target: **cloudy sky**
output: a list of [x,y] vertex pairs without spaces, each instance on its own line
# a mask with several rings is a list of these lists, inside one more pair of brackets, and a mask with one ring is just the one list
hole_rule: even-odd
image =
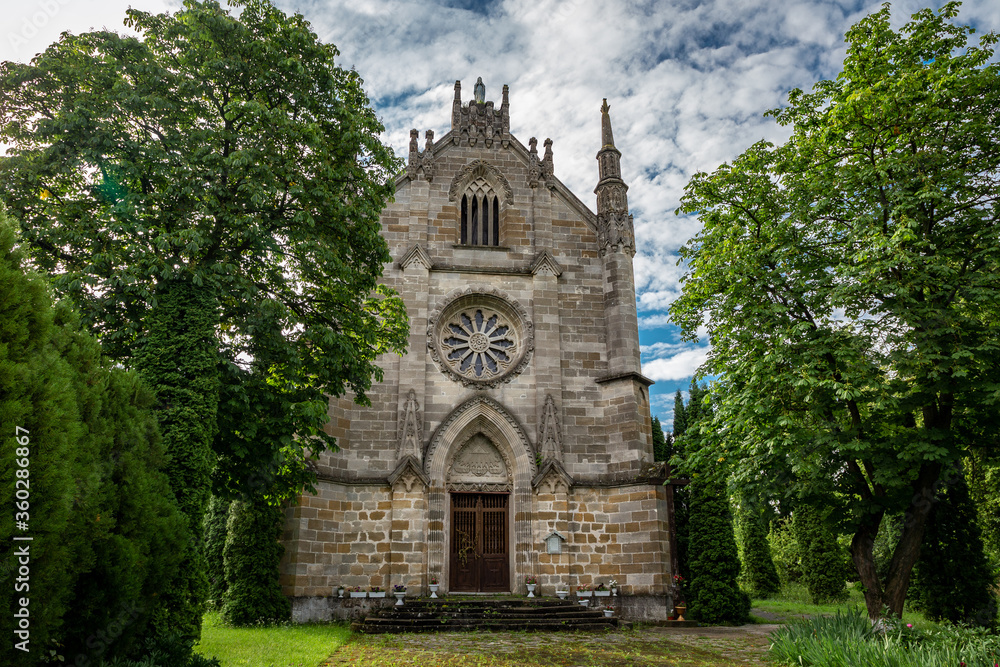
[[[848,27],[881,5],[867,0],[721,0],[717,1],[551,0],[275,0],[284,11],[304,14],[322,40],[335,44],[341,52],[341,66],[357,68],[386,127],[386,140],[404,157],[410,128],[433,129],[441,137],[449,128],[454,81],[463,81],[463,97],[470,98],[476,78],[481,75],[487,87],[487,98],[499,101],[501,85],[510,85],[511,130],[520,140],[553,138],[555,174],[594,209],[602,97],[608,100],[640,247],[635,259],[643,372],[658,383],[652,388],[653,414],[670,423],[674,390],[686,387],[706,352],[705,344],[682,343],[668,320],[668,307],[679,291],[678,248],[699,229],[698,220],[674,215],[685,184],[694,172],[713,170],[761,138],[781,142],[788,134],[762,113],[785,103],[788,90],[837,75],[845,53],[843,36]],[[0,60],[29,60],[66,30],[77,33],[94,28],[120,29],[128,5],[151,12],[174,11],[180,3],[170,0],[6,0],[0,47]],[[1000,29],[1000,1],[972,0],[963,4],[959,19],[983,32]],[[896,28],[922,6],[940,7],[938,0],[894,2],[892,11]]]

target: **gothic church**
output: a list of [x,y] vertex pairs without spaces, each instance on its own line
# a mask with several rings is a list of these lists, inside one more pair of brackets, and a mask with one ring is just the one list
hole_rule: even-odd
[[428,595],[428,584],[436,578],[443,593],[526,593],[525,578],[537,577],[541,594],[617,580],[622,617],[665,620],[670,601],[672,508],[662,466],[653,465],[648,380],[641,374],[633,268],[635,239],[606,100],[601,109],[596,215],[554,175],[552,141],[546,138],[541,157],[534,137],[525,145],[509,133],[508,86],[503,87],[500,105],[488,100],[480,78],[471,101],[463,102],[460,82],[456,82],[450,131],[438,140],[427,130],[422,151],[417,130],[411,130],[408,165],[396,180],[395,200],[381,214],[382,231],[394,260],[382,278],[404,298],[410,321],[409,354],[383,357],[384,381],[372,387],[370,408],[356,405],[348,398],[331,400],[329,429],[341,448],[318,461],[317,495],[306,494],[287,513],[282,583],[298,622],[350,615],[336,595],[337,586],[408,586],[408,595]]

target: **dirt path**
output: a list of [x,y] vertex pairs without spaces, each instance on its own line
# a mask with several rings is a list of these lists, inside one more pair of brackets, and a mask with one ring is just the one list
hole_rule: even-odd
[[324,663],[330,667],[421,667],[454,665],[464,667],[753,667],[769,664],[764,656],[769,645],[768,635],[777,625],[752,625],[734,628],[666,628],[656,627],[601,633],[456,632],[367,636],[358,634]]

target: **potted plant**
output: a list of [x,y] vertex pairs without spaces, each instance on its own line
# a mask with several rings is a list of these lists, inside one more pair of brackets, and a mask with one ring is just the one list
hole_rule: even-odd
[[343,598],[345,593],[345,589],[343,585],[338,585],[337,589],[338,597],[339,598]]
[[608,605],[604,607],[603,611],[606,618],[611,618],[613,615],[614,611],[614,607],[612,605]]
[[537,584],[537,578],[534,576],[528,576],[525,578],[525,582],[528,589],[528,598],[535,598],[534,592]]
[[589,598],[593,596],[593,589],[592,585],[588,584],[583,586],[578,587],[576,595],[581,598]]
[[675,606],[676,620],[680,621],[684,621],[683,613],[686,609],[684,590],[685,586],[685,578],[678,574],[673,576],[674,584],[674,599],[679,601]]
[[611,594],[611,590],[603,583],[599,583],[594,592],[594,597],[609,597]]
[[618,583],[615,579],[609,580],[608,586],[611,590],[613,596],[617,596]]
[[564,600],[568,597],[570,591],[566,590],[556,590],[556,593],[559,598],[559,599]]
[[439,583],[437,577],[431,575],[429,582],[431,593],[431,598],[438,598],[437,592],[439,587]]
[[405,597],[406,589],[406,585],[398,584],[393,587],[393,593],[397,600],[394,606],[403,606],[403,598]]
[[369,586],[369,598],[385,598],[386,594],[379,586]]
[[356,586],[349,589],[351,598],[366,598],[367,594],[360,586]]

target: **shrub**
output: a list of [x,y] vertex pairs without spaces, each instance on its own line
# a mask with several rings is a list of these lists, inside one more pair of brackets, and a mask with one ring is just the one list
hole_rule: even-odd
[[768,535],[768,541],[772,558],[782,585],[786,586],[793,583],[799,583],[802,579],[802,569],[798,545],[793,532],[790,518],[777,518],[771,522],[771,526]]
[[845,558],[835,536],[824,524],[820,513],[814,508],[804,503],[794,508],[792,523],[794,535],[799,547],[804,582],[809,590],[814,604],[845,601],[848,596],[846,585]]
[[282,594],[279,579],[279,564],[283,549],[280,540],[283,523],[282,509],[267,504],[262,498],[250,500],[238,500],[233,502],[230,512],[224,556],[227,589],[222,610],[223,620],[230,625],[245,626],[260,623],[282,622],[290,619],[290,603]]
[[749,619],[750,597],[738,588],[737,582],[740,566],[733,531],[728,495],[722,482],[705,478],[696,478],[689,487],[691,495],[689,561],[690,579],[688,609],[691,617],[706,623],[744,623]]
[[922,610],[929,619],[988,626],[994,625],[997,617],[997,601],[992,590],[993,581],[991,569],[984,550],[976,514],[963,474],[959,471],[951,484],[938,492],[937,501],[929,514],[918,562],[914,569],[912,581],[908,596],[913,607]]
[[208,606],[217,610],[221,606],[226,590],[226,584],[224,568],[224,550],[230,502],[214,496],[210,500],[204,519],[204,548],[209,589]]
[[777,594],[780,590],[780,581],[769,547],[762,508],[759,502],[749,497],[742,497],[737,515],[737,536],[739,541],[741,566],[740,582],[751,596],[757,598],[767,598]]
[[[16,470],[25,468],[14,461],[28,460],[28,530],[22,534],[30,535],[30,591],[23,591],[30,602],[30,653],[14,650],[10,640],[0,650],[1,664],[33,665],[55,654],[69,663],[131,655],[159,607],[157,600],[180,563],[175,555],[184,539],[184,525],[165,476],[163,450],[151,410],[152,395],[135,374],[109,364],[102,356],[98,342],[83,330],[78,316],[65,302],[53,305],[43,277],[26,273],[23,254],[15,247],[16,234],[0,210],[0,376],[0,482],[4,497],[14,498]],[[13,569],[0,569],[0,580],[5,591],[14,591]],[[0,523],[0,536],[5,544],[13,544],[14,523]],[[0,623],[5,637],[14,637],[8,613]],[[13,437],[18,426],[26,430],[26,444],[16,442]]]

